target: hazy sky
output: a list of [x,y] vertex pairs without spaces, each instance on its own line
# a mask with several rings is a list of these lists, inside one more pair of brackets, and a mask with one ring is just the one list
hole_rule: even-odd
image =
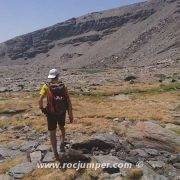
[[7,40],[16,36],[24,34],[41,28],[46,27],[65,20],[73,17],[77,17],[88,13],[112,8],[143,1],[144,0],[0,0],[0,42]]

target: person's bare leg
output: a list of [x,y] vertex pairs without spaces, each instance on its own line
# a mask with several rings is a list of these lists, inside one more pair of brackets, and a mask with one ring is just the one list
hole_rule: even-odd
[[60,148],[63,152],[64,151],[64,147],[65,135],[65,127],[63,126],[59,126],[59,128],[61,131],[61,137],[60,135],[61,139],[61,144]]
[[56,130],[49,131],[50,133],[50,139],[52,147],[55,157],[56,158],[58,158],[57,145],[56,132]]

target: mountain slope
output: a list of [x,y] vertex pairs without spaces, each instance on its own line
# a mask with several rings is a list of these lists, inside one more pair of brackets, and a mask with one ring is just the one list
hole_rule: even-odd
[[160,0],[156,1],[153,1],[141,3],[105,11],[92,13],[78,18],[73,18],[67,21],[21,36],[15,38],[0,44],[0,64],[5,65],[30,63],[41,64],[54,64],[66,67],[76,68],[77,67],[120,67],[137,66],[137,67],[161,64],[174,63],[179,63],[177,62],[179,55],[179,37],[180,39],[179,17],[180,1],[176,0]]

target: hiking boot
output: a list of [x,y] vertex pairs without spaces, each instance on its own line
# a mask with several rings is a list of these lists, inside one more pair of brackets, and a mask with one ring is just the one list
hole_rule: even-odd
[[60,145],[60,152],[65,152],[65,145],[66,144],[62,143]]

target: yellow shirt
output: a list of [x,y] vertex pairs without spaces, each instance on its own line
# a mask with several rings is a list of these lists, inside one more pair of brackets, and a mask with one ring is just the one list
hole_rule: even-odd
[[[42,96],[47,96],[48,90],[49,89],[47,85],[48,84],[44,84],[40,90],[39,94]],[[65,85],[65,89],[67,93],[67,87]],[[58,82],[58,81],[57,80],[57,82]],[[56,83],[56,82],[55,81],[55,83]]]
[[48,92],[48,86],[45,84],[44,84],[41,89],[39,94],[42,96],[46,96]]

